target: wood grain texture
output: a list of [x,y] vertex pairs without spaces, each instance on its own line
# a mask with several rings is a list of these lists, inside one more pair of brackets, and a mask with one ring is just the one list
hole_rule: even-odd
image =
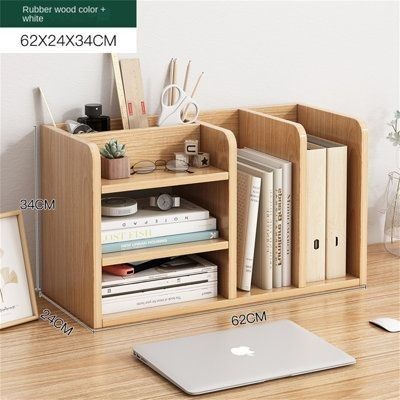
[[191,174],[185,172],[179,173],[173,173],[165,171],[155,171],[149,174],[136,174],[124,179],[112,180],[102,179],[102,193],[114,193],[145,189],[168,187],[184,185],[229,180],[229,172],[212,166],[205,168],[191,168],[189,169],[195,173]]
[[44,293],[87,324],[98,328],[101,324],[101,260],[100,237],[100,156],[97,148],[94,144],[86,143],[75,136],[53,127],[43,126],[41,132],[41,175],[42,199],[55,200],[57,209],[42,211],[42,289]]
[[81,135],[78,137],[88,143],[95,143],[99,148],[104,146],[110,139],[115,138],[121,143],[126,145],[126,155],[130,160],[131,165],[139,161],[147,160],[154,161],[162,159],[166,160],[173,159],[175,152],[182,152],[184,149],[184,140],[189,139],[199,139],[200,131],[200,126],[197,124],[188,124],[170,127],[155,127],[136,129],[122,130]]
[[338,292],[315,297],[305,297],[292,301],[265,303],[199,315],[185,316],[169,320],[157,321],[103,331],[93,335],[44,300],[39,298],[39,309],[48,308],[75,328],[71,336],[66,336],[43,320],[9,328],[1,333],[0,351],[1,355],[1,398],[9,400],[74,399],[106,399],[110,398],[144,400],[176,400],[190,398],[176,387],[131,356],[132,344],[173,338],[231,328],[231,316],[266,310],[270,321],[288,318],[317,334],[355,357],[358,362],[353,366],[263,383],[202,396],[206,399],[252,400],[265,398],[283,400],[291,399],[310,400],[324,399],[331,400],[369,400],[398,399],[400,394],[399,335],[386,332],[368,323],[369,319],[382,315],[400,318],[400,290],[398,260],[384,250],[382,245],[369,246],[368,259],[369,284],[367,289]]
[[171,257],[181,255],[185,255],[215,251],[229,249],[229,241],[222,239],[212,239],[203,241],[178,244],[149,248],[103,254],[102,257],[102,265],[104,266],[113,265],[121,263],[150,260],[158,258]]
[[218,182],[212,182],[194,186],[195,185],[181,186],[175,189],[178,194],[203,207],[209,210],[211,214],[217,218],[217,226],[220,233],[220,237],[229,241],[229,249],[223,251],[206,253],[205,256],[219,266],[218,277],[219,292],[223,297],[231,299],[236,297],[236,206],[237,192],[236,187],[237,169],[236,165],[237,151],[236,139],[231,131],[202,122],[200,129],[200,150],[209,153],[212,165],[229,173],[229,180]]
[[368,188],[367,177],[368,172],[367,165],[368,153],[367,130],[361,122],[354,118],[320,109],[298,104],[298,122],[303,125],[306,131],[311,134],[326,139],[338,142],[346,145],[348,150],[347,169],[348,173],[347,178],[348,191],[347,198],[347,271],[355,276],[359,276],[362,283],[366,284],[367,224],[368,196],[367,192]]

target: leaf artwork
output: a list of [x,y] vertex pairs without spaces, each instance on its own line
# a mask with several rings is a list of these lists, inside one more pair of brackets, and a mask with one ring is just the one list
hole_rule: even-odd
[[1,301],[4,302],[3,291],[5,286],[10,283],[18,283],[18,280],[17,275],[15,271],[11,270],[7,267],[4,267],[0,269],[0,279],[1,283],[0,288],[0,293]]

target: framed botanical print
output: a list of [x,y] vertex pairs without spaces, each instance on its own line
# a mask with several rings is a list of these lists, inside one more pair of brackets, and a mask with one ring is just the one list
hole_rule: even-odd
[[0,213],[0,329],[38,319],[38,313],[31,268],[23,221],[22,213],[18,210],[4,213]]

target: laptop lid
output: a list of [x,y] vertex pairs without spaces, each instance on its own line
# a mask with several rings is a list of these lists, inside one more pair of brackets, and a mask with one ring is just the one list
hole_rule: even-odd
[[289,320],[282,320],[254,326],[237,328],[193,336],[133,346],[133,355],[189,394],[200,394],[286,377],[348,365],[356,362],[354,358],[317,336]]

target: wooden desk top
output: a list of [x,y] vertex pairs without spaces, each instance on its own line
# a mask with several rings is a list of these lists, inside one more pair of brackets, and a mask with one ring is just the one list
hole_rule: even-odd
[[290,319],[319,335],[355,357],[358,363],[353,366],[264,383],[201,396],[208,399],[316,399],[398,399],[400,395],[400,345],[400,334],[389,333],[369,324],[367,320],[379,316],[400,317],[399,277],[400,273],[399,260],[384,251],[381,245],[369,246],[368,261],[368,288],[340,292],[266,304],[245,307],[108,330],[92,334],[41,298],[39,302],[39,311],[48,308],[58,316],[64,318],[75,330],[68,336],[41,320],[10,328],[0,332],[1,380],[1,399],[106,399],[110,398],[142,400],[191,398],[131,356],[132,344],[136,341],[145,342],[211,331],[231,327],[231,316],[239,314],[265,310],[270,320]]

